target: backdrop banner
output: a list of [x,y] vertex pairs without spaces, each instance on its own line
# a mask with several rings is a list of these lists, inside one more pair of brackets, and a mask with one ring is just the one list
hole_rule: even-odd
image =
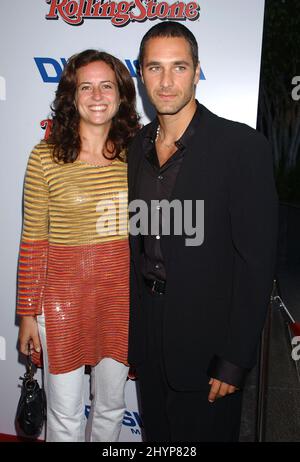
[[[15,313],[17,260],[22,222],[22,199],[24,175],[29,154],[33,146],[46,136],[49,130],[50,107],[63,67],[70,56],[89,47],[104,50],[117,56],[126,64],[136,84],[138,95],[137,108],[142,117],[142,122],[147,123],[153,117],[153,111],[146,102],[143,87],[137,76],[136,68],[139,44],[142,37],[149,28],[160,21],[173,20],[180,21],[194,33],[198,42],[202,72],[197,91],[197,99],[218,115],[256,127],[264,9],[264,0],[199,0],[195,1],[127,0],[76,0],[1,0],[0,11],[1,56],[0,69],[0,100],[1,134],[0,141],[1,163],[0,199],[1,205],[1,289],[0,354],[1,394],[0,433],[15,434],[15,414],[19,396],[18,379],[25,371],[17,350],[17,321]],[[141,441],[141,421],[136,398],[135,382],[128,381],[126,388],[127,411],[124,418],[120,441]],[[88,375],[86,381],[86,416],[89,411]]]

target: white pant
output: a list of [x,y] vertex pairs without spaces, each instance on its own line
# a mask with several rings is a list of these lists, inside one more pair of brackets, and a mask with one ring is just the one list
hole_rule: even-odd
[[91,387],[92,403],[87,425],[84,413],[84,366],[68,373],[58,374],[50,374],[48,368],[48,359],[46,341],[45,321],[43,315],[37,317],[39,330],[39,334],[43,350],[44,372],[44,384],[47,400],[47,419],[46,442],[81,442],[85,441],[114,442],[118,441],[125,409],[125,386],[129,367],[110,358],[105,358],[92,368],[91,377]]

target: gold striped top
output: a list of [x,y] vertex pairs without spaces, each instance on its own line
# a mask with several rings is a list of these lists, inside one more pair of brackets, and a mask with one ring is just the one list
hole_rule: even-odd
[[77,160],[73,163],[57,164],[52,160],[51,149],[46,143],[42,142],[33,149],[29,159],[27,170],[24,194],[24,219],[23,238],[27,240],[39,240],[48,239],[50,243],[69,245],[97,243],[121,239],[128,235],[127,205],[127,164],[117,159],[112,161],[111,165],[100,167]]

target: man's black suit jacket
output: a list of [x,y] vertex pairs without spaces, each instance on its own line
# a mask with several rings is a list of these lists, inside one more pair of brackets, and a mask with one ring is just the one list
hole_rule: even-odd
[[[237,386],[242,386],[247,372],[255,365],[257,349],[270,297],[276,256],[278,204],[273,175],[272,158],[269,144],[263,136],[246,125],[226,120],[215,115],[197,102],[201,115],[198,129],[189,140],[172,195],[172,199],[187,200],[204,200],[204,240],[201,246],[185,246],[185,239],[190,236],[162,236],[161,243],[167,274],[163,334],[163,353],[167,377],[171,387],[179,391],[207,390],[209,377],[213,377]],[[129,343],[129,362],[134,365],[144,360],[145,349],[145,315],[141,298],[142,277],[140,260],[142,249],[141,236],[130,236],[131,258],[131,297]],[[138,199],[139,174],[141,168],[146,134],[156,129],[158,122],[157,118],[138,133],[131,146],[128,155],[129,201]]]

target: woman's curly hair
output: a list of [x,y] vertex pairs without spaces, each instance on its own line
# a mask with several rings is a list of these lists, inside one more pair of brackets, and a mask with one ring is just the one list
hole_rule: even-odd
[[53,157],[56,162],[70,163],[76,161],[81,149],[81,141],[79,133],[79,127],[80,117],[74,103],[77,86],[77,70],[82,67],[92,62],[101,61],[106,63],[114,71],[117,81],[120,98],[120,105],[117,114],[113,117],[112,122],[105,146],[105,150],[110,154],[109,159],[117,158],[124,160],[120,154],[127,146],[139,129],[139,117],[135,109],[136,101],[136,95],[134,83],[127,68],[120,60],[106,52],[88,49],[71,57],[64,69],[57,89],[55,99],[51,107],[53,120],[50,135],[46,142],[54,145]]

